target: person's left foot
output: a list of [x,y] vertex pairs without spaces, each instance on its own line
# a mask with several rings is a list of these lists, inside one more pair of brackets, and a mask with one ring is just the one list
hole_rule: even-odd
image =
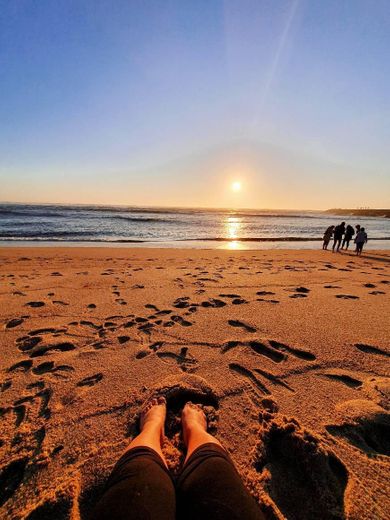
[[158,397],[150,400],[142,411],[140,417],[140,430],[142,431],[146,428],[155,428],[161,432],[161,436],[163,436],[164,430],[164,426],[166,415],[166,401],[164,397]]

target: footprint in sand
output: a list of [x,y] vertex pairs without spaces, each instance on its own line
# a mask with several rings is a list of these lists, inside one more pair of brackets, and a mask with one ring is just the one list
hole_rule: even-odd
[[57,350],[63,352],[73,350],[76,348],[75,345],[69,342],[61,342],[57,343],[48,345],[38,345],[34,347],[28,351],[30,357],[36,357],[41,356],[45,354],[50,351],[55,351]]
[[245,322],[238,320],[228,320],[228,324],[233,327],[241,328],[250,333],[254,333],[258,330],[256,328]]
[[179,354],[172,352],[166,352],[168,351],[161,352],[157,352],[157,356],[164,361],[167,360],[174,360],[182,371],[191,373],[195,371],[197,366],[198,362],[188,351],[188,347],[182,347]]
[[32,367],[33,363],[33,361],[29,360],[24,360],[14,364],[10,367],[9,367],[7,371],[9,372],[13,372],[17,371],[26,372]]
[[13,461],[7,465],[1,470],[0,477],[0,507],[4,505],[14,494],[18,489],[24,478],[25,473],[27,466],[29,462],[29,458],[25,457]]
[[[268,413],[263,411],[259,417],[261,426],[259,442],[256,449],[254,461],[254,467],[270,496],[284,516],[290,520],[312,520],[317,517],[323,520],[332,520],[344,518],[344,494],[348,481],[348,473],[342,462],[322,445],[321,440],[312,433],[302,428],[296,420]],[[289,482],[289,492],[286,493],[286,482]]]
[[185,327],[193,326],[191,322],[184,319],[180,316],[176,315],[172,315],[174,316],[171,316],[171,321],[177,323],[182,326]]
[[24,322],[24,319],[22,318],[15,318],[6,323],[5,328],[9,329],[10,328],[14,328],[20,325]]
[[240,305],[249,303],[248,301],[242,298],[236,298],[232,299],[231,303],[234,305]]
[[189,301],[190,298],[185,296],[186,297],[181,297],[176,299],[173,304],[173,307],[178,308],[186,308],[190,306],[191,305]]
[[30,301],[32,302],[28,302],[24,305],[34,308],[37,308],[45,306],[45,303],[41,301]]
[[326,372],[322,373],[319,373],[318,375],[341,383],[351,388],[359,388],[361,387],[363,383],[358,379],[352,376],[345,373],[333,372]]
[[298,358],[308,361],[312,361],[316,359],[316,356],[312,353],[305,350],[300,349],[292,347],[283,343],[273,340],[269,340],[269,344],[274,348],[281,351],[286,352],[287,352]]
[[103,374],[102,373],[99,373],[92,375],[85,378],[78,382],[77,385],[78,387],[87,386],[93,386],[100,382],[103,378]]
[[258,399],[265,395],[270,395],[271,391],[254,375],[252,371],[241,365],[237,363],[229,363],[229,369],[237,374],[247,382],[254,392]]
[[218,308],[226,306],[226,302],[223,301],[218,299],[213,298],[209,298],[209,300],[207,301],[203,301],[201,304],[202,307],[205,307]]
[[284,361],[287,357],[286,355],[278,351],[259,341],[251,341],[245,342],[233,340],[227,342],[221,347],[221,351],[223,354],[234,348],[239,347],[245,347],[251,350],[257,354],[265,357],[277,363]]
[[376,404],[371,401],[361,399],[344,402],[337,407],[343,418],[340,424],[326,426],[326,430],[333,436],[344,439],[349,443],[368,455],[369,457],[381,455],[390,456],[390,414]]
[[305,287],[299,286],[301,287],[294,288],[295,292],[302,294],[308,294],[310,291],[311,290]]
[[[33,374],[38,375],[42,375],[47,373],[51,373],[56,375],[60,375],[56,373],[75,371],[73,367],[69,365],[61,365],[55,366],[55,363],[52,361],[47,361],[49,362],[44,362],[32,369]],[[60,376],[63,377],[65,376]]]
[[359,299],[359,297],[354,295],[351,295],[339,294],[334,296],[339,299],[354,300]]
[[365,344],[358,343],[354,345],[356,348],[362,352],[370,354],[378,355],[388,357],[390,357],[390,353],[384,350],[377,347]]
[[125,335],[123,336],[118,336],[118,342],[121,344],[123,344],[129,341],[132,338],[129,336],[125,336]]

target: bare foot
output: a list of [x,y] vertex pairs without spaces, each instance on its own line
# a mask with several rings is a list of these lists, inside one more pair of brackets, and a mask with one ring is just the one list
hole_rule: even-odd
[[203,432],[207,432],[207,420],[205,415],[203,411],[199,405],[194,404],[191,402],[187,402],[182,411],[182,424],[184,444],[188,445],[188,440],[193,431]]
[[154,450],[159,455],[166,466],[167,466],[161,447],[164,437],[164,426],[166,414],[166,401],[164,397],[158,397],[150,400],[143,409],[140,415],[140,432],[131,442],[125,451],[138,447],[148,447]]
[[158,397],[150,400],[146,405],[142,411],[140,417],[140,429],[142,433],[146,430],[157,430],[160,434],[162,439],[164,435],[164,426],[166,415],[166,401],[164,397]]
[[207,432],[207,419],[201,407],[191,402],[187,402],[182,411],[182,419],[183,439],[187,449],[187,453],[184,464],[189,459],[191,455],[196,449],[204,444],[213,443],[222,447],[221,443],[213,436]]

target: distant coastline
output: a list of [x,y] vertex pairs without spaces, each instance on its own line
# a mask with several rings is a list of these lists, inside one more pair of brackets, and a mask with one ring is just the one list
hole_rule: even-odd
[[348,216],[360,216],[373,217],[390,218],[390,209],[347,209],[338,208],[326,210],[326,213],[343,216],[343,215]]

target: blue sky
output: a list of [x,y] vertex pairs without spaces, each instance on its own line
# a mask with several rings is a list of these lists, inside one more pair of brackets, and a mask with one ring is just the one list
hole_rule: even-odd
[[[386,0],[242,0],[92,1],[0,0],[0,200],[21,201],[193,206],[227,206],[283,208],[390,207],[390,2]],[[232,194],[229,184],[236,179],[242,181],[242,192]]]

